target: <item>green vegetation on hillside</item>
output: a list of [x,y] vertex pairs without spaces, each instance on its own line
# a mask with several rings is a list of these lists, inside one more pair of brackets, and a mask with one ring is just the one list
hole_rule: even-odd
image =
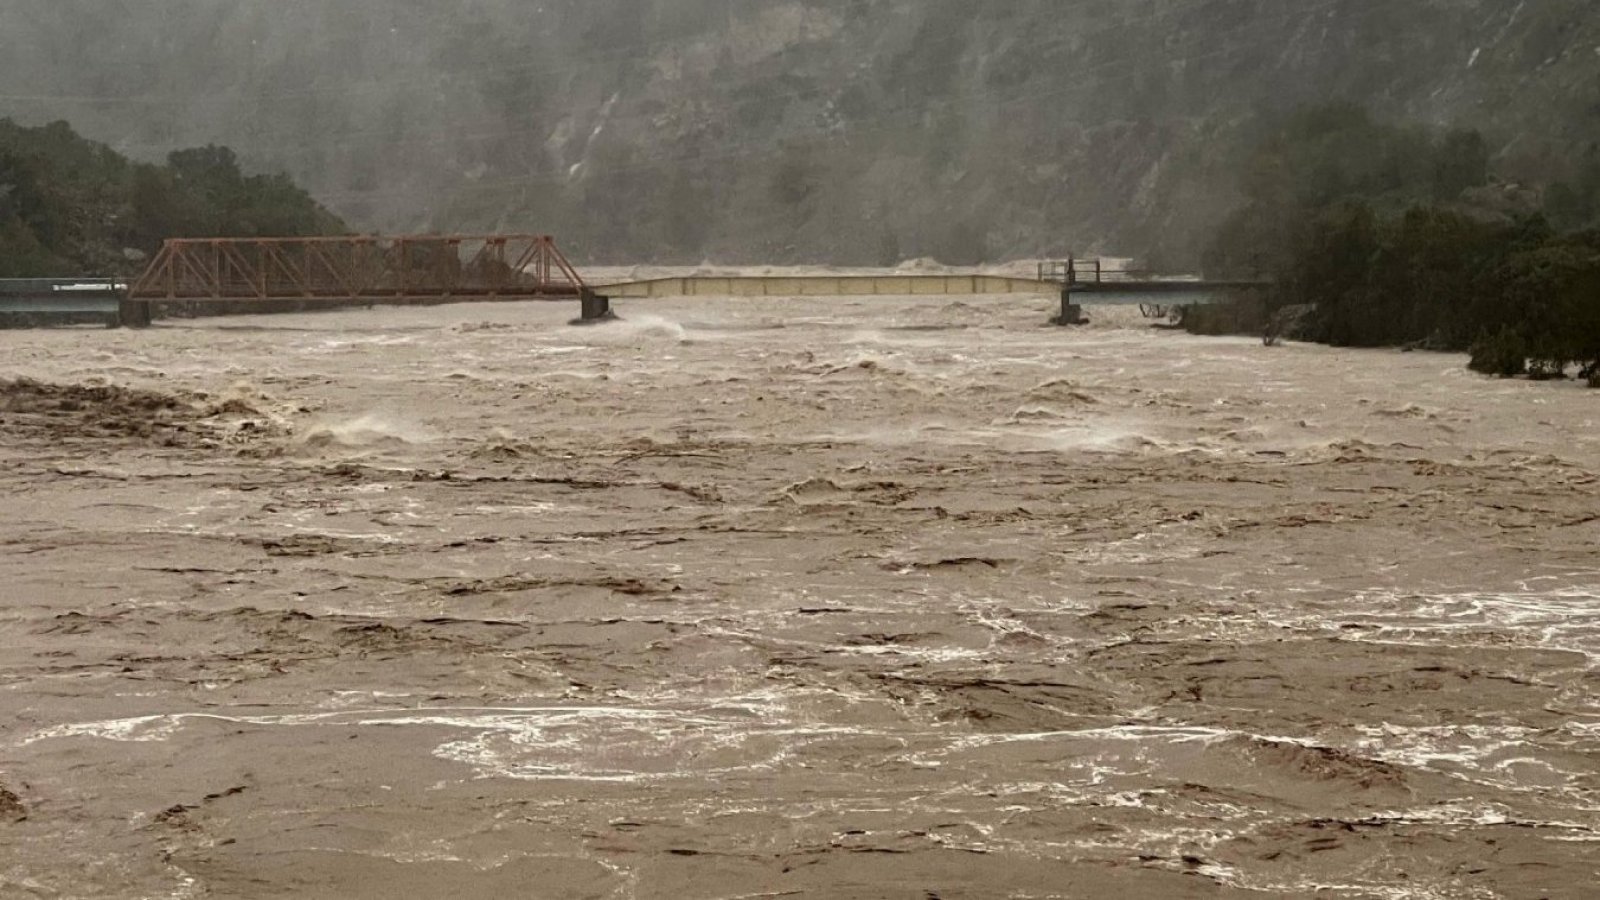
[[299,236],[345,232],[345,225],[284,175],[248,176],[242,173],[232,150],[216,146],[173,152],[164,166],[132,162],[105,145],[81,138],[64,121],[33,129],[0,118],[0,277],[28,277],[130,274],[169,237]]
[[1293,114],[1245,155],[1240,180],[1245,202],[1224,220],[1204,258],[1206,271],[1226,276],[1277,273],[1291,265],[1309,236],[1318,214],[1346,201],[1358,200],[1383,213],[1395,213],[1420,204],[1462,206],[1466,193],[1489,182],[1489,158],[1483,138],[1475,131],[1454,131],[1438,136],[1424,129],[1401,127],[1376,121],[1361,107],[1340,104],[1310,108]]
[[1600,368],[1600,175],[1600,160],[1589,158],[1574,181],[1560,181],[1537,192],[1495,182],[1483,140],[1473,131],[1440,134],[1377,122],[1357,107],[1333,106],[1304,111],[1289,118],[1259,146],[1243,174],[1245,204],[1224,223],[1206,257],[1213,274],[1265,274],[1276,278],[1277,285],[1257,319],[1286,306],[1311,308],[1299,327],[1302,338],[1343,346],[1416,346],[1472,352],[1474,369],[1494,374],[1557,377],[1575,363],[1590,377]]

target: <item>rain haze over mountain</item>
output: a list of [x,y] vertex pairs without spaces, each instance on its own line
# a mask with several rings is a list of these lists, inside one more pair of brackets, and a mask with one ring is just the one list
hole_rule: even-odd
[[928,255],[956,264],[1073,250],[1145,254],[1192,265],[1204,232],[1237,198],[1227,168],[1254,115],[1327,100],[1356,101],[1387,117],[1481,129],[1507,177],[1546,175],[1600,135],[1600,15],[1588,0],[778,0],[461,0],[454,2],[376,0],[5,0],[0,3],[0,112],[30,125],[60,119],[136,158],[158,159],[179,146],[231,145],[251,171],[286,171],[355,227],[374,230],[537,230],[553,232],[582,260],[881,263]]

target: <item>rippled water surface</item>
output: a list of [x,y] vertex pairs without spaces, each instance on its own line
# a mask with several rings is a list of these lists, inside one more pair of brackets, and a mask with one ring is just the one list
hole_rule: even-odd
[[707,300],[633,306],[609,327],[571,328],[566,305],[474,306],[172,322],[145,332],[6,332],[0,366],[0,585],[0,895],[9,897],[392,896],[661,898],[840,897],[1588,897],[1600,879],[1600,430],[1600,396],[1571,385],[1480,380],[1457,357],[1201,339],[1143,327],[1135,309],[1099,309],[1087,330],[1047,329],[1048,301],[873,298],[861,301]]

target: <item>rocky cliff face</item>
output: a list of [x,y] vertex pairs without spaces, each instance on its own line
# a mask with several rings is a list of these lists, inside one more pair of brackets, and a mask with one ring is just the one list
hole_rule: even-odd
[[575,255],[589,260],[886,262],[927,255],[958,263],[1044,253],[1122,252],[1189,263],[1206,228],[1233,199],[1231,156],[1254,114],[1332,98],[1368,103],[1381,115],[1484,129],[1507,178],[1543,179],[1600,135],[1600,7],[1587,0],[842,0],[488,0],[405,4],[379,0],[122,0],[3,0],[0,111],[28,122],[61,118],[137,157],[210,141],[232,145],[253,168],[287,170],[350,221],[375,229],[537,229],[559,233]]

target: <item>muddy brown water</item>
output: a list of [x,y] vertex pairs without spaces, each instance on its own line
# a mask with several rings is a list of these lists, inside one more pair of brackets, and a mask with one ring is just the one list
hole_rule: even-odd
[[1128,310],[1101,311],[1084,331],[1044,328],[1048,301],[875,299],[858,301],[700,300],[624,306],[625,323],[568,328],[569,305],[468,306],[166,323],[147,332],[6,332],[0,366],[0,897],[956,898],[961,897],[1591,897],[1600,878],[1600,437],[1600,395],[1571,386],[1482,380],[1451,356],[1279,346],[1145,330]]

